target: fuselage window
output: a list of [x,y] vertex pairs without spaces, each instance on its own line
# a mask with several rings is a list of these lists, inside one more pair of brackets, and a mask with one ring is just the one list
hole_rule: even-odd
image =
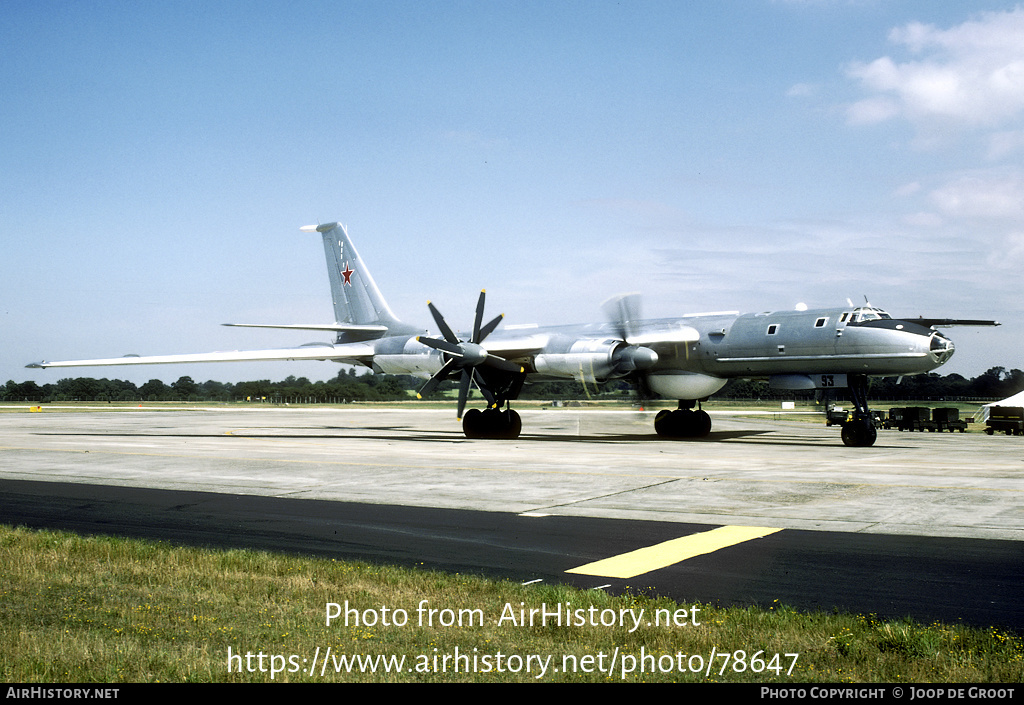
[[778,325],[777,324],[773,324],[768,326],[767,333],[769,335],[775,335],[777,331],[778,327]]
[[818,318],[815,323],[815,328],[820,328],[825,326],[827,322],[827,317],[821,317],[823,318]]

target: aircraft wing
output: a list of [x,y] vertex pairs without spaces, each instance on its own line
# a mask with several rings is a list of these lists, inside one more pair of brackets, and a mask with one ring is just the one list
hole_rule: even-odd
[[374,356],[373,346],[362,343],[350,343],[334,345],[327,343],[288,348],[242,351],[227,351],[193,354],[180,354],[147,356],[129,355],[122,357],[86,360],[54,361],[45,361],[28,364],[29,368],[75,367],[192,363],[209,362],[272,361],[299,360],[326,360],[352,364],[364,364]]
[[700,333],[694,327],[683,325],[663,329],[656,329],[629,336],[626,342],[630,344],[642,346],[657,350],[664,347],[670,347],[682,343],[695,342],[700,340]]
[[[545,352],[553,337],[549,334],[542,332],[503,336],[497,339],[488,339],[485,346],[488,352],[511,361],[523,362],[537,355]],[[629,336],[625,342],[630,345],[646,347],[657,352],[667,353],[680,344],[698,341],[701,335],[695,328],[684,325],[673,326],[653,329]],[[604,339],[609,337],[607,331],[574,332],[574,337]]]
[[491,354],[496,355],[508,360],[515,360],[527,358],[542,352],[550,340],[550,336],[543,333],[535,333],[487,340],[486,350]]

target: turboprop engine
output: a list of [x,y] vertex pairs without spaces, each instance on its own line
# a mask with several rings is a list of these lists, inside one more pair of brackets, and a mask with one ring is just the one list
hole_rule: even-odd
[[654,350],[642,346],[630,345],[622,340],[607,338],[575,341],[565,353],[548,353],[540,354],[535,357],[535,367],[537,372],[560,377],[571,377],[585,381],[593,381],[626,376],[633,372],[651,369],[658,361],[658,355]]

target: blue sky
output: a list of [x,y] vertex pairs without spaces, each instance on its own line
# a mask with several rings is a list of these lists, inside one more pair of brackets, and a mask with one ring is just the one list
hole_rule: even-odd
[[[428,298],[456,325],[469,326],[477,293],[487,287],[489,308],[512,324],[601,321],[600,303],[617,292],[643,291],[646,316],[714,310],[754,311],[870,301],[896,315],[995,318],[1005,324],[997,329],[953,329],[957,355],[940,371],[974,376],[995,365],[1022,368],[1021,269],[1024,265],[1024,6],[1011,2],[848,0],[723,0],[719,2],[61,2],[2,0],[0,6],[0,379],[54,381],[79,370],[24,370],[29,361],[288,346],[319,339],[312,333],[222,328],[220,322],[324,322],[332,319],[322,246],[299,226],[340,219],[348,228],[392,307],[402,319],[429,325]],[[338,368],[328,362],[82,369],[80,375],[145,380],[333,377]]]

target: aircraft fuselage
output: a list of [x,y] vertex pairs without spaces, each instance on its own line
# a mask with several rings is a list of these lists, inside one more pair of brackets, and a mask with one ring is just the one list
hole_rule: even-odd
[[[512,329],[495,333],[484,343],[487,349],[522,365],[531,380],[574,379],[584,382],[624,376],[613,369],[614,352],[631,341],[658,340],[648,344],[657,354],[657,361],[647,370],[655,391],[669,398],[701,399],[715,393],[729,378],[773,378],[782,388],[810,388],[847,385],[820,379],[821,375],[903,376],[928,372],[942,365],[953,354],[954,343],[940,333],[910,321],[894,320],[878,308],[840,308],[743,314],[722,313],[640,321],[627,341],[620,339],[611,323]],[[381,372],[430,377],[441,368],[446,355],[419,343],[414,335],[375,340],[374,367]],[[803,387],[799,376],[820,376],[803,381]]]

